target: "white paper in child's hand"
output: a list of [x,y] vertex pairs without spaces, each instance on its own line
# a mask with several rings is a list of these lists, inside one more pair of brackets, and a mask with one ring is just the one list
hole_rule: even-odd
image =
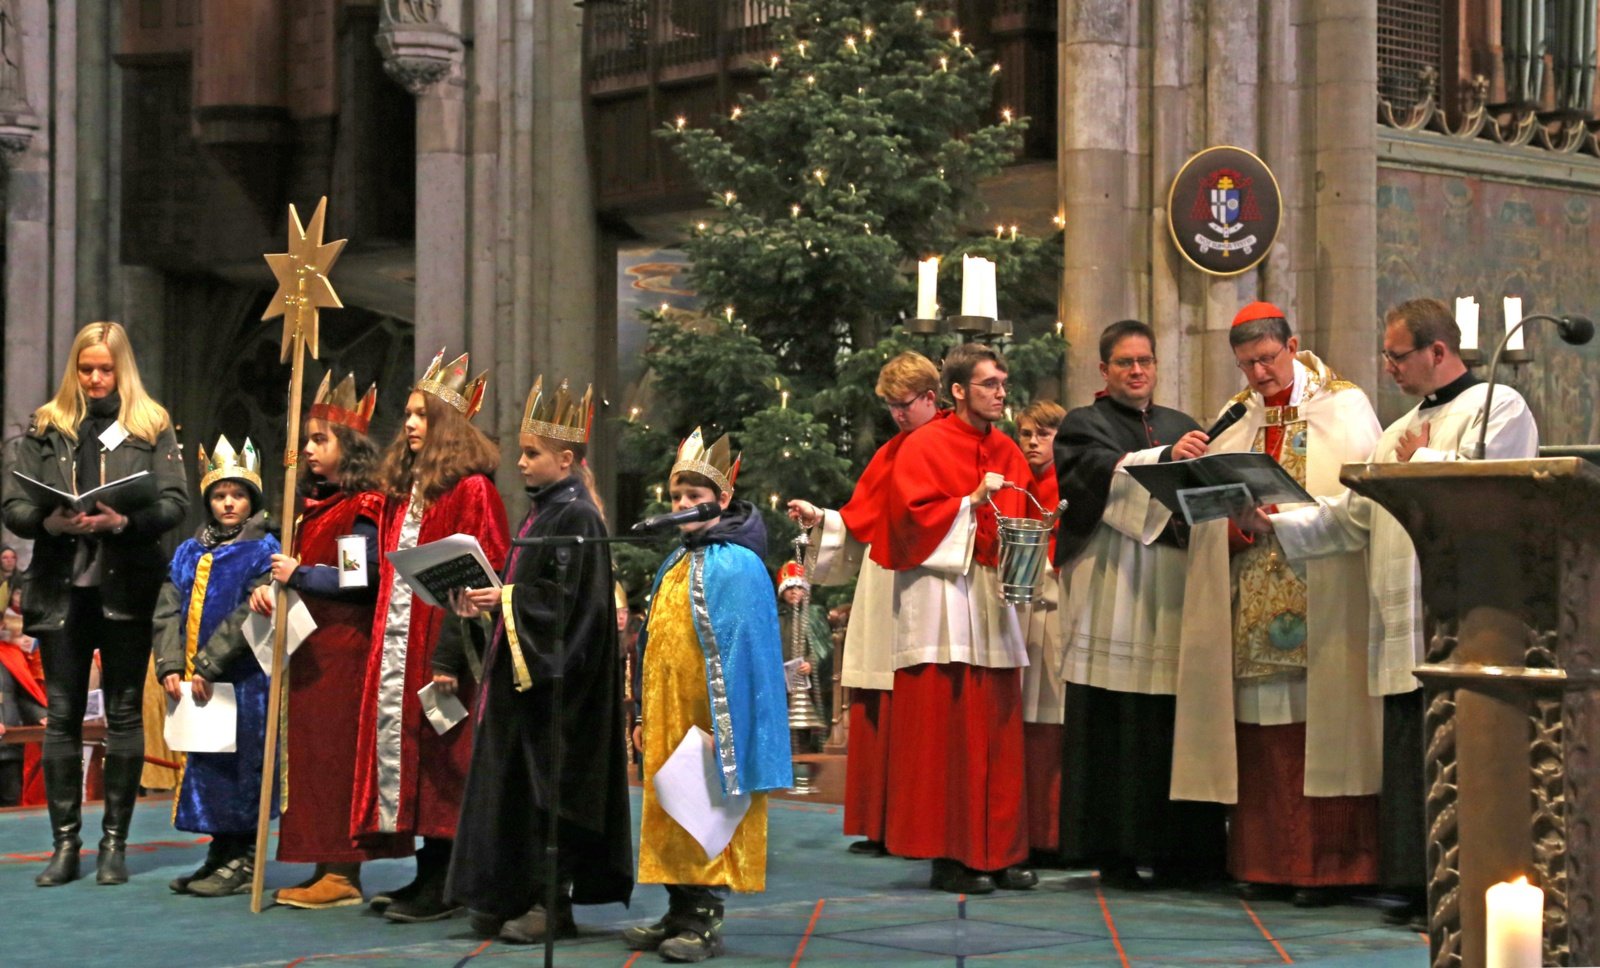
[[220,682],[211,684],[211,697],[203,704],[196,704],[192,696],[190,681],[183,681],[180,686],[182,695],[180,700],[167,699],[167,716],[163,737],[171,749],[191,753],[236,753],[237,713],[235,690],[232,684]]
[[[273,618],[251,611],[245,620],[243,633],[264,673],[270,677],[272,673],[273,633]],[[287,594],[289,622],[286,656],[292,656],[308,636],[316,630],[317,626],[308,609],[297,592],[291,590]],[[275,593],[277,585],[273,583],[272,588]]]
[[446,694],[437,689],[435,683],[430,682],[423,687],[417,693],[426,717],[438,734],[442,735],[453,728],[468,716],[468,710],[455,694]]
[[750,805],[750,795],[724,796],[711,735],[696,726],[691,726],[681,742],[653,777],[654,788],[664,811],[701,845],[709,859],[718,856],[727,847]]

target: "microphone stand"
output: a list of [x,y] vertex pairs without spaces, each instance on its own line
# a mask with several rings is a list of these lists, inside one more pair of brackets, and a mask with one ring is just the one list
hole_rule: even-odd
[[[557,631],[553,638],[551,670],[551,701],[548,708],[548,743],[551,754],[551,768],[544,863],[546,924],[543,954],[544,968],[554,968],[554,921],[558,882],[558,844],[563,748],[560,724],[564,698],[564,666],[572,597],[562,593],[558,607]],[[666,532],[649,532],[638,534],[591,537],[579,535],[556,535],[516,538],[510,542],[514,546],[554,548],[557,572],[556,583],[558,588],[565,589],[574,549],[590,544],[634,543],[641,544],[653,541]]]
[[[1485,460],[1488,423],[1496,382],[1497,368],[1511,336],[1532,320],[1542,320],[1556,323],[1563,340],[1576,345],[1587,342],[1593,335],[1593,326],[1584,317],[1562,316],[1540,313],[1525,315],[1518,323],[1508,329],[1498,344],[1489,365],[1487,386],[1478,439],[1471,453],[1471,459]],[[1587,323],[1587,334],[1583,331]]]

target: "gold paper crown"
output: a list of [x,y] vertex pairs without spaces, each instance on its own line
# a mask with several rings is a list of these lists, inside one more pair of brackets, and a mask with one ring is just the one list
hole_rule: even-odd
[[521,429],[523,433],[581,444],[588,441],[592,418],[592,385],[588,387],[581,398],[574,400],[566,380],[562,381],[557,391],[552,396],[543,392],[542,375],[537,378],[527,398]]
[[260,474],[260,454],[247,436],[241,452],[236,452],[226,436],[222,435],[218,439],[209,458],[202,444],[198,449],[198,457],[202,474],[199,490],[203,496],[215,482],[227,479],[236,479],[252,484],[258,496],[263,490]]
[[324,376],[308,413],[309,417],[343,425],[363,434],[367,432],[377,399],[376,384],[372,384],[361,398],[357,400],[353,374],[348,374],[337,386],[330,389],[332,370]]
[[469,380],[467,375],[470,365],[469,355],[465,352],[447,365],[442,364],[445,352],[443,346],[415,386],[415,390],[431,394],[446,402],[470,420],[478,411],[481,406],[486,385],[487,369]]
[[723,436],[707,448],[700,428],[696,428],[681,444],[669,477],[684,471],[700,474],[713,481],[721,493],[732,495],[741,457],[731,455],[731,446],[728,435]]

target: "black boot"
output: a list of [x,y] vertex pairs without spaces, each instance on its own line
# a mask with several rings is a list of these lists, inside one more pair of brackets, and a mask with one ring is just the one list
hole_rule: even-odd
[[448,899],[445,894],[447,877],[453,841],[435,838],[424,838],[423,847],[417,851],[417,875],[415,892],[405,897],[395,897],[385,910],[383,915],[390,920],[405,923],[416,923],[446,919],[460,911],[461,907]]
[[47,802],[53,836],[54,852],[47,867],[35,880],[36,885],[43,887],[63,885],[78,878],[81,842],[82,762],[77,756],[64,757],[50,757],[43,760]]
[[119,885],[127,882],[128,874],[125,863],[125,849],[134,805],[137,799],[144,761],[142,755],[106,755],[104,763],[104,803],[103,836],[98,846],[96,882],[101,885]]

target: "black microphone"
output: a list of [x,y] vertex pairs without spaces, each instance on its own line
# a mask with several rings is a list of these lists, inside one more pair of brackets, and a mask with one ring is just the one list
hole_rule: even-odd
[[1244,402],[1235,402],[1226,409],[1206,432],[1208,441],[1213,440],[1244,417],[1248,409]]
[[720,517],[722,510],[717,503],[705,502],[690,508],[669,513],[656,515],[637,522],[630,529],[634,532],[639,532],[662,529],[684,524],[705,521]]
[[1540,313],[1525,316],[1514,325],[1510,326],[1500,341],[1491,359],[1484,404],[1480,417],[1480,430],[1477,442],[1470,455],[1474,459],[1485,459],[1488,423],[1491,411],[1498,365],[1511,335],[1533,320],[1542,320],[1555,323],[1561,340],[1571,345],[1582,345],[1589,342],[1595,334],[1594,322],[1584,316],[1574,315],[1558,316]]

